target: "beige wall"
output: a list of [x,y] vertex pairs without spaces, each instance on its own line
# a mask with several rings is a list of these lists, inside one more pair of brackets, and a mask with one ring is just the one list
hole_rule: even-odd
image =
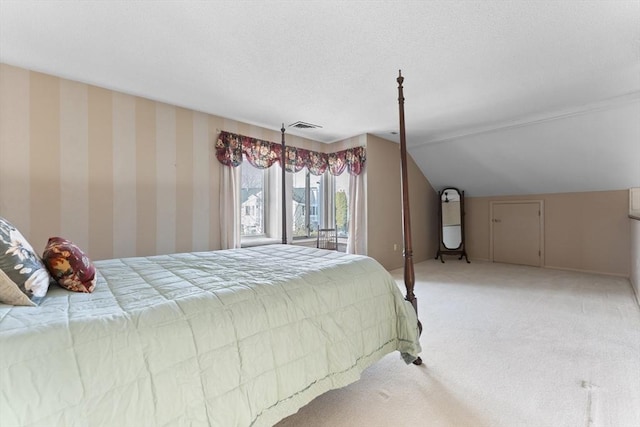
[[467,251],[470,258],[489,260],[489,202],[509,200],[544,200],[544,266],[554,268],[569,269],[619,275],[628,277],[630,270],[630,228],[628,216],[628,190],[550,194],[503,197],[470,197],[465,199],[466,217],[466,235]]
[[[218,117],[47,75],[0,63],[0,214],[15,224],[26,236],[38,252],[42,251],[49,237],[59,235],[74,241],[94,259],[213,249],[220,249],[219,208],[219,163],[215,157],[214,142],[220,129],[278,142],[281,133]],[[287,135],[287,144],[322,151],[332,149],[325,144]]]
[[[377,260],[388,269],[400,268],[404,265],[403,256],[402,201],[400,161],[400,152],[399,145],[372,135],[367,135],[367,200],[368,254]],[[408,174],[411,226],[411,236],[414,262],[419,262],[434,256],[437,250],[437,194],[409,155],[408,162]]]
[[[0,63],[0,213],[20,229],[38,252],[42,251],[49,237],[59,235],[74,241],[94,259],[220,249],[219,206],[219,183],[220,165],[215,157],[214,143],[220,129],[263,139],[280,142],[280,132],[43,74]],[[367,144],[367,189],[369,196],[369,253],[387,268],[402,267],[402,237],[399,145],[368,135],[357,136],[329,145],[287,134],[287,145],[328,152]],[[435,193],[413,161],[409,159],[414,261],[424,260],[435,253],[436,227]],[[393,251],[393,243],[398,244],[398,251]]]
[[635,292],[637,300],[640,306],[640,218],[637,219],[629,218],[631,232],[630,269],[630,280]]

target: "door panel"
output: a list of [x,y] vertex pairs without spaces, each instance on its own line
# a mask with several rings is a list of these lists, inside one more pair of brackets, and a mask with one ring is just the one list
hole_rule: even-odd
[[541,249],[541,219],[542,211],[540,202],[507,203],[501,203],[497,202],[492,204],[492,235],[493,261],[498,262],[537,266],[542,266]]

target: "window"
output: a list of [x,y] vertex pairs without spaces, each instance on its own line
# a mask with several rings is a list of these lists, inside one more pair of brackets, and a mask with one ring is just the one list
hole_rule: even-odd
[[298,238],[309,237],[313,235],[313,231],[317,230],[318,218],[317,212],[318,210],[318,199],[321,177],[315,176],[309,173],[306,169],[303,169],[293,174],[292,212],[293,218],[293,237]]
[[[234,194],[221,193],[225,198],[225,203],[242,204],[229,209],[236,213],[239,207],[239,218],[229,218],[226,212],[221,212],[221,221],[225,227],[234,227],[233,232],[226,230],[229,238],[225,238],[224,246],[237,245],[236,239],[239,225],[242,242],[247,237],[247,245],[266,243],[285,234],[282,228],[284,218],[290,229],[285,233],[290,237],[314,237],[318,228],[337,228],[342,239],[349,236],[349,212],[349,190],[350,174],[335,178],[329,171],[360,174],[365,164],[365,147],[361,146],[335,152],[325,153],[293,147],[287,147],[267,141],[221,131],[216,144],[216,156],[220,163],[229,167],[242,167],[231,174],[229,182],[225,184]],[[312,171],[329,170],[319,177],[309,173],[306,169],[297,174],[285,173],[282,168],[308,167]],[[281,155],[287,158],[286,164],[280,164]],[[277,162],[281,173],[276,174],[276,168],[272,167]],[[282,200],[284,190],[290,200]],[[282,208],[287,211],[286,218],[282,212]],[[243,157],[248,161],[242,166]],[[293,208],[293,216],[288,212]],[[237,193],[240,187],[241,194]]]
[[338,230],[339,237],[348,238],[348,190],[349,176],[346,172],[336,178],[327,172],[321,176],[314,175],[303,169],[293,175],[293,190],[292,201],[293,223],[293,238],[303,238],[316,237],[318,228],[331,228],[335,226]]
[[[316,237],[318,228],[337,228],[339,238],[348,238],[349,211],[348,207],[349,177],[347,173],[335,177],[327,172],[321,176],[310,174],[306,168],[291,175],[292,181],[292,230],[288,232],[296,239]],[[241,238],[268,237],[278,237],[270,234],[279,234],[280,222],[268,222],[280,218],[280,201],[269,199],[280,192],[274,187],[270,193],[270,185],[276,185],[279,179],[269,179],[271,169],[257,169],[246,160],[241,166]],[[279,173],[276,169],[272,173]]]
[[255,168],[250,163],[245,161],[241,166],[241,236],[262,236],[266,234],[265,225],[265,215],[266,211],[265,206],[266,186],[266,175],[265,170]]

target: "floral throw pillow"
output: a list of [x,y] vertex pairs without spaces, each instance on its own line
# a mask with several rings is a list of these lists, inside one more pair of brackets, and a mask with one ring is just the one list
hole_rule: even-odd
[[95,268],[90,260],[77,245],[66,239],[58,237],[52,237],[49,240],[43,254],[43,260],[50,274],[59,285],[68,290],[78,292],[90,293],[95,289],[96,281],[96,275]]
[[21,233],[7,220],[0,216],[0,302],[5,304],[31,306],[38,305],[45,296],[47,292],[51,278],[47,270],[39,257]]

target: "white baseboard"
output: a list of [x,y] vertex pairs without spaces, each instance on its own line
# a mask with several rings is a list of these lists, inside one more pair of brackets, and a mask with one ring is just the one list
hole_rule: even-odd
[[582,269],[568,268],[564,267],[548,266],[546,265],[542,267],[550,269],[569,271],[586,273],[593,274],[603,275],[608,276],[625,278],[630,281],[630,277],[628,275],[616,273],[598,271]]

